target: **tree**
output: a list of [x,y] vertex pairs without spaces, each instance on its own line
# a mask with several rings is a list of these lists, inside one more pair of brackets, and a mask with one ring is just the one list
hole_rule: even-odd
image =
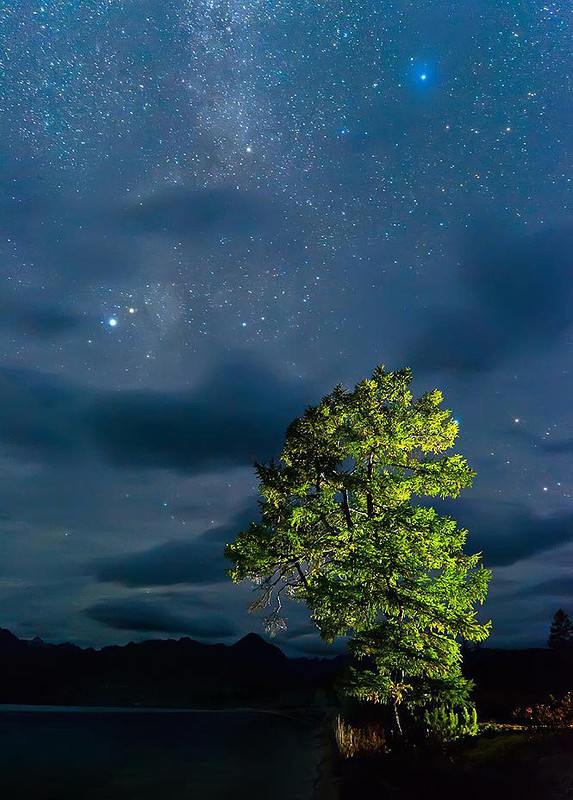
[[451,448],[459,429],[449,410],[441,409],[442,395],[436,389],[415,400],[409,390],[412,379],[410,369],[388,373],[381,367],[350,391],[339,386],[289,425],[280,460],[256,465],[260,492],[260,521],[253,523],[224,551],[235,567],[229,572],[234,581],[253,580],[260,594],[250,610],[271,606],[266,622],[271,633],[287,625],[280,614],[284,594],[305,602],[324,640],[351,634],[350,648],[363,665],[349,673],[345,691],[359,700],[385,704],[393,710],[396,730],[400,732],[399,705],[465,704],[472,684],[461,676],[460,640],[478,641],[487,637],[490,626],[477,623],[475,605],[485,599],[490,573],[479,565],[480,554],[466,555],[463,550],[467,532],[429,506],[413,504],[412,497],[456,497],[475,477],[462,455],[440,455]]
[[560,607],[555,614],[551,623],[548,641],[548,646],[555,650],[560,650],[573,647],[573,623],[567,614]]

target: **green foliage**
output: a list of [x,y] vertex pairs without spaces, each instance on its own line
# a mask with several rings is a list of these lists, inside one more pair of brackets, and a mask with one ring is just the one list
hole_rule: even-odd
[[550,628],[550,632],[548,640],[548,646],[554,650],[573,649],[573,623],[569,617],[562,609],[558,609],[553,618]]
[[256,465],[259,480],[261,517],[225,548],[226,556],[235,564],[230,577],[237,582],[248,579],[255,583],[260,593],[251,610],[271,607],[266,619],[270,632],[285,625],[280,613],[284,594],[306,603],[323,640],[350,634],[352,652],[363,664],[349,674],[346,691],[361,701],[418,706],[438,697],[445,703],[463,703],[472,685],[462,677],[459,640],[480,641],[488,636],[489,626],[477,623],[475,607],[485,599],[490,573],[479,565],[480,554],[468,555],[463,550],[467,532],[431,507],[415,505],[413,499],[424,497],[455,497],[471,484],[474,474],[462,455],[443,455],[452,447],[459,428],[450,411],[441,408],[442,396],[436,389],[415,400],[409,390],[412,379],[410,370],[387,372],[379,366],[371,378],[358,383],[352,393],[340,386],[290,424],[279,461]]
[[423,722],[424,732],[428,740],[441,743],[453,741],[461,737],[477,735],[478,731],[477,713],[474,706],[463,706],[458,708],[441,705],[433,709],[424,710]]

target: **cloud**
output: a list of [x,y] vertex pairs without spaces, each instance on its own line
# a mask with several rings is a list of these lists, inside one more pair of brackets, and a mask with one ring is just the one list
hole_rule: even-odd
[[183,393],[139,392],[121,393],[104,397],[89,411],[88,422],[95,443],[111,464],[126,468],[168,468],[185,473],[193,473],[235,465],[252,463],[254,459],[269,458],[280,449],[286,425],[306,407],[300,393],[266,369],[242,359],[221,365],[199,389]]
[[176,633],[208,639],[230,637],[236,635],[236,630],[228,620],[219,616],[195,618],[173,612],[152,600],[134,599],[120,599],[100,602],[87,608],[83,612],[88,618],[115,630],[124,630],[136,632],[163,633]]
[[345,653],[347,648],[347,637],[340,637],[330,644],[321,640],[317,632],[311,632],[307,634],[289,637],[285,647],[289,650],[307,657],[327,657],[332,658]]
[[487,511],[473,505],[463,504],[457,501],[454,516],[460,523],[469,529],[468,550],[483,550],[483,561],[486,566],[505,566],[551,549],[557,546],[573,540],[573,513],[562,513],[544,517],[535,516],[522,507],[499,505],[499,507],[489,501]]
[[114,582],[128,587],[162,586],[182,584],[210,584],[225,579],[225,570],[231,566],[223,557],[223,544],[233,541],[238,532],[246,527],[256,516],[256,508],[250,507],[234,518],[231,523],[211,529],[187,541],[170,541],[144,551],[99,559],[88,564],[88,572],[94,575],[99,582]]
[[524,588],[517,593],[521,595],[543,595],[555,597],[570,597],[573,601],[573,577],[569,576],[562,576]]
[[82,435],[80,414],[83,407],[93,393],[88,390],[82,391],[55,376],[23,369],[5,368],[0,370],[0,414],[3,423],[0,427],[0,441],[12,448],[24,449],[34,457],[50,460],[70,455],[81,447]]
[[4,302],[0,302],[0,328],[16,333],[22,333],[39,339],[54,338],[64,335],[87,325],[91,320],[87,315],[53,307],[43,306],[28,302],[19,304]]
[[22,448],[47,461],[74,455],[79,458],[98,456],[119,469],[169,469],[189,475],[237,465],[249,465],[255,460],[271,458],[280,449],[287,424],[304,409],[306,403],[301,390],[278,377],[273,371],[241,355],[215,367],[204,384],[183,392],[140,391],[108,392],[85,388],[66,382],[58,376],[18,369],[0,369],[0,414],[4,423],[0,429],[0,439],[9,446]]
[[[119,212],[115,198],[104,197],[94,201],[92,195],[87,199],[66,195],[61,188],[41,178],[32,178],[16,170],[12,180],[0,180],[0,231],[19,243],[35,266],[34,274],[44,292],[56,302],[62,294],[56,290],[63,285],[69,294],[71,278],[74,285],[100,280],[105,276],[114,278],[131,273],[139,267],[139,261],[134,256],[133,245],[119,223]],[[48,275],[51,281],[46,285]]]
[[545,439],[538,439],[538,446],[541,451],[549,454],[562,455],[573,454],[573,439],[570,439],[558,441],[552,441]]
[[256,193],[241,191],[229,186],[206,189],[197,189],[184,186],[174,186],[167,190],[153,195],[146,200],[126,206],[118,216],[123,230],[139,234],[154,234],[171,235],[184,238],[237,235],[244,237],[279,223],[279,216],[275,207],[275,201]]
[[[476,232],[461,272],[461,289],[466,300],[458,302],[458,306],[432,312],[424,329],[416,336],[409,361],[417,369],[433,370],[444,369],[472,372],[488,370],[512,355],[523,352],[531,347],[544,346],[558,338],[572,324],[573,276],[571,269],[571,231],[557,229],[526,236],[510,236],[493,226]],[[452,296],[456,296],[454,284]]]
[[539,437],[517,426],[505,431],[505,435],[509,435],[516,439],[529,445],[539,454],[566,455],[573,454],[573,438],[561,440],[556,440],[546,437]]

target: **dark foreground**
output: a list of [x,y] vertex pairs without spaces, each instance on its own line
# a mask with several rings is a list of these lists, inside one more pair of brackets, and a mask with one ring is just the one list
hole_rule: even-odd
[[418,760],[388,757],[368,759],[354,758],[338,764],[338,780],[341,800],[419,800],[423,797],[438,797],[443,800],[507,800],[514,797],[523,800],[571,800],[573,796],[573,729],[541,736],[520,732],[485,733],[447,753],[436,752]]
[[268,713],[253,712],[121,713],[14,712],[0,711],[0,797],[14,800],[140,800],[238,800],[268,797],[274,800],[311,800],[316,774],[316,743],[314,726],[305,721]]

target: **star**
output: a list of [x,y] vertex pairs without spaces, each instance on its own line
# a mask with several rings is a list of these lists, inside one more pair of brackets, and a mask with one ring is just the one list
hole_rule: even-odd
[[116,327],[118,323],[118,321],[115,317],[111,317],[108,321],[108,325],[111,327]]

